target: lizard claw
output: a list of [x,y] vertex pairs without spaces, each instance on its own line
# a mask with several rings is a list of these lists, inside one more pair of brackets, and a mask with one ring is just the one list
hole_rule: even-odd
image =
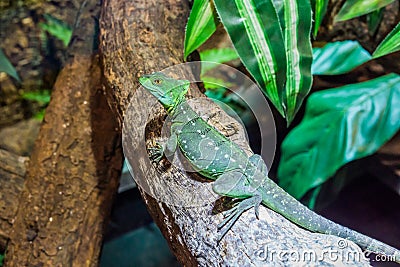
[[222,213],[224,216],[224,220],[219,224],[218,225],[218,229],[220,229],[220,234],[218,238],[219,242],[222,239],[232,226],[235,223],[242,213],[249,209],[253,207],[255,208],[255,214],[258,220],[259,218],[259,207],[262,201],[262,199],[261,195],[257,194],[253,196],[244,200],[239,203],[234,205],[230,210],[225,211]]
[[149,158],[153,161],[157,163],[160,161],[163,156],[164,152],[164,149],[162,145],[158,142],[156,142],[156,146],[152,147],[151,147],[148,149],[149,153]]
[[255,214],[256,218],[259,219],[259,209],[261,202],[262,204],[262,199],[261,195],[257,195],[259,194],[253,196],[254,199],[253,199],[255,203],[254,202]]

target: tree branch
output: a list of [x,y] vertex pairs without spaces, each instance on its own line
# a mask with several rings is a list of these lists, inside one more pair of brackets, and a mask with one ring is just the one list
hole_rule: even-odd
[[24,180],[26,169],[25,165],[27,164],[28,158],[19,156],[5,150],[0,150],[0,189],[1,187],[0,199],[0,251],[4,251],[7,244],[17,210],[19,202],[18,198],[23,188]]
[[99,2],[95,0],[82,1],[82,9],[77,11],[78,17],[73,39],[69,47],[69,59],[57,78],[49,105],[32,154],[23,191],[20,197],[20,203],[11,234],[5,261],[5,266],[97,266],[105,225],[118,184],[122,160],[119,132],[113,116],[109,111],[102,91],[99,58],[96,54],[96,36],[95,31],[100,8]]

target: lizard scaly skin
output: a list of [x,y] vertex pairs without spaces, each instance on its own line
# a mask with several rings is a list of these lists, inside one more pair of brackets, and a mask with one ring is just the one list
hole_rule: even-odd
[[249,157],[239,146],[227,138],[201,118],[189,105],[185,99],[190,83],[186,80],[177,80],[160,73],[155,73],[140,77],[139,81],[147,90],[157,98],[167,111],[171,119],[171,135],[166,144],[153,149],[156,160],[160,160],[163,154],[172,155],[178,147],[195,170],[202,175],[215,181],[213,185],[213,190],[220,195],[243,199],[238,205],[226,212],[227,216],[220,225],[220,239],[224,236],[243,212],[254,207],[258,218],[258,208],[261,203],[298,225],[313,232],[333,235],[353,241],[365,250],[379,254],[393,257],[397,263],[400,263],[400,251],[384,243],[333,222],[317,214],[309,209],[287,193],[268,177],[267,167],[261,157],[255,153]]

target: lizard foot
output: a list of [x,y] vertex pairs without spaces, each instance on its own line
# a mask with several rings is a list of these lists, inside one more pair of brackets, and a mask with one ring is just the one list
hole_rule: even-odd
[[254,207],[255,209],[255,214],[258,220],[259,216],[259,207],[262,201],[262,199],[261,195],[257,194],[240,202],[235,204],[235,206],[228,210],[223,212],[222,214],[224,215],[224,220],[218,225],[218,229],[220,229],[220,233],[218,238],[219,242],[222,239],[232,226],[235,223],[242,213],[249,209]]
[[164,149],[162,145],[158,142],[156,142],[156,146],[152,147],[149,148],[149,158],[153,161],[157,163],[160,161],[163,156],[164,152]]

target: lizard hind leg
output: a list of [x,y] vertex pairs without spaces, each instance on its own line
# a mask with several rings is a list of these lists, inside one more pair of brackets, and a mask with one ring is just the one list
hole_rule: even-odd
[[247,198],[237,203],[234,207],[224,212],[223,211],[224,219],[218,226],[220,230],[219,241],[223,238],[228,231],[238,219],[242,213],[254,207],[256,216],[258,218],[259,211],[259,207],[262,201],[262,197],[258,192],[248,185],[247,177],[241,172],[236,170],[237,171],[230,171],[220,176],[213,184],[213,189],[218,195],[223,195],[235,198]]
[[262,201],[261,195],[257,194],[253,196],[244,200],[243,200],[235,205],[235,206],[228,210],[223,212],[224,218],[224,219],[218,226],[219,231],[220,231],[218,239],[220,241],[226,234],[241,215],[241,214],[250,209],[254,207],[255,209],[255,214],[258,219],[259,217],[259,207]]

